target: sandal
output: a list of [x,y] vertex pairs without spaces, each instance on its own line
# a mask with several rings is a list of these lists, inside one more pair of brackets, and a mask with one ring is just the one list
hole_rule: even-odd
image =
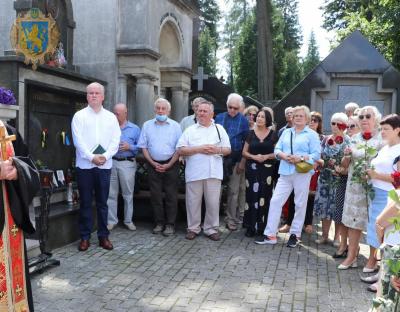
[[311,225],[306,225],[304,229],[305,233],[310,234],[312,234],[313,230],[313,226],[310,224]]

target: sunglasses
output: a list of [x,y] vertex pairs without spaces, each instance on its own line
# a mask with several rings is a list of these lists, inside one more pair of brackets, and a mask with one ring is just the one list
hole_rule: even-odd
[[311,122],[315,123],[319,123],[320,121],[319,120],[315,118],[311,118]]
[[228,105],[228,109],[235,110],[239,110],[239,107],[229,106]]
[[367,114],[365,115],[358,115],[358,118],[361,120],[365,119],[363,118],[365,117],[367,119],[371,119],[372,115],[371,114]]
[[336,122],[331,122],[331,125],[334,126],[338,126],[341,124]]
[[353,129],[357,126],[354,124],[350,125],[346,128],[351,129]]

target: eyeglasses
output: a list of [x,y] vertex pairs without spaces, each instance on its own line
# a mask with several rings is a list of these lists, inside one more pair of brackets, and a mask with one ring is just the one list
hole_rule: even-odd
[[235,110],[239,110],[239,107],[229,106],[228,105],[228,109]]
[[311,118],[311,122],[315,123],[319,123],[319,120],[315,118]]
[[249,113],[246,115],[250,116],[254,116],[253,117],[257,115],[258,114],[253,113]]
[[346,128],[351,129],[353,129],[357,126],[354,124],[350,125]]
[[371,119],[372,115],[371,114],[367,114],[365,115],[358,115],[358,118],[361,120],[365,119],[363,118],[365,117],[367,119]]

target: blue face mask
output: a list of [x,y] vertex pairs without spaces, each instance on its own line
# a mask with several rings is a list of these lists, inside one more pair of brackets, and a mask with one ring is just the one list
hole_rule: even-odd
[[165,122],[167,119],[168,118],[167,115],[160,115],[156,114],[156,120],[160,122]]

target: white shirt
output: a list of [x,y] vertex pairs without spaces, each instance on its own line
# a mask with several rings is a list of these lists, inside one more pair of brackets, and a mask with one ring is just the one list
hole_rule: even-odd
[[[213,123],[208,127],[203,126],[198,123],[187,128],[182,135],[179,140],[176,147],[191,147],[209,144],[214,144],[219,147],[231,147],[230,144],[229,137],[222,125]],[[196,181],[206,179],[213,178],[223,180],[223,161],[222,156],[214,154],[215,155],[208,155],[199,153],[189,156],[185,156],[186,163],[185,174],[185,178],[186,182]],[[217,128],[218,127],[220,138],[218,135]]]
[[180,124],[183,133],[183,131],[184,131],[190,126],[196,123],[195,120],[195,114],[184,117],[181,121]]
[[[397,166],[394,166],[393,163],[396,157],[400,156],[400,143],[392,146],[386,145],[379,151],[377,157],[371,161],[371,166],[373,166],[375,171],[382,174],[390,174],[394,172],[397,168]],[[371,179],[373,186],[386,191],[391,191],[394,187],[390,182],[386,182],[378,179]]]
[[[76,167],[83,169],[90,169],[96,167],[103,169],[110,169],[112,166],[112,162],[111,158],[117,153],[119,146],[121,131],[117,120],[114,114],[103,108],[97,113],[89,106],[75,113],[71,124],[73,140],[76,150]],[[97,166],[91,162],[94,156],[93,151],[99,144],[106,150],[103,154],[107,160],[102,166]]]

